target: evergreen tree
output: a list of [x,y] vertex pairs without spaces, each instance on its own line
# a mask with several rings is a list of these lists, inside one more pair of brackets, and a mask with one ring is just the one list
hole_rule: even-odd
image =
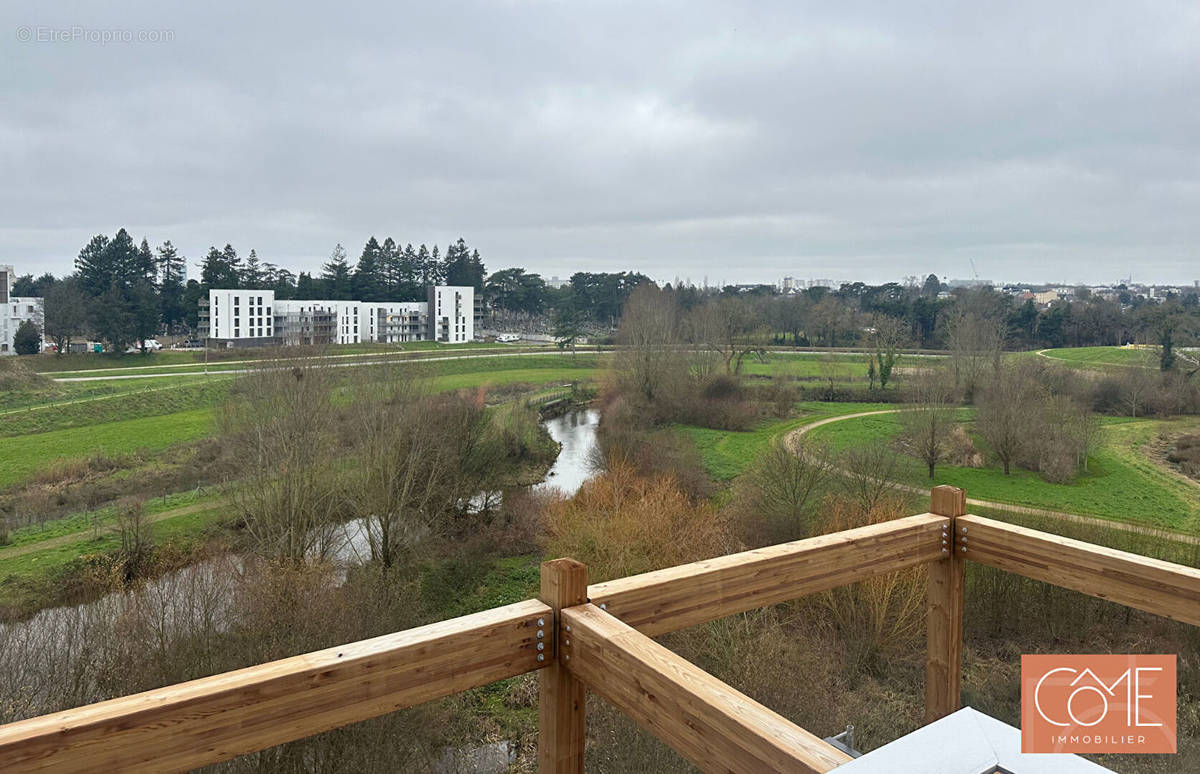
[[924,282],[922,289],[922,295],[931,298],[936,298],[941,289],[941,284],[936,275],[931,273],[927,277]]
[[432,280],[436,273],[436,269],[432,264],[432,259],[426,245],[422,243],[418,249],[416,256],[416,265],[420,284],[424,286],[435,284]]
[[112,286],[114,278],[113,268],[110,264],[109,247],[110,240],[105,234],[95,235],[81,250],[76,259],[75,265],[81,289],[90,296],[97,296]]
[[539,274],[527,274],[522,268],[511,268],[494,273],[488,280],[484,291],[489,303],[500,309],[532,315],[540,314],[545,310],[547,303],[547,289],[544,281]]
[[14,352],[19,355],[32,355],[40,352],[42,337],[37,325],[30,320],[23,320],[14,334],[13,343]]
[[311,300],[320,298],[322,294],[320,289],[310,274],[306,272],[301,272],[298,276],[296,284],[295,294],[295,298],[307,300]]
[[224,251],[218,250],[215,246],[211,247],[201,265],[201,284],[206,289],[214,288],[223,289],[236,289],[240,287],[240,274],[236,252],[228,244]]
[[337,300],[349,300],[352,294],[351,277],[351,269],[348,263],[345,250],[339,242],[335,247],[328,262],[324,264],[321,279],[324,285],[325,298]]
[[147,239],[143,237],[136,254],[136,261],[134,269],[135,275],[131,280],[130,285],[143,281],[153,284],[157,283],[157,261],[155,255],[151,249]]
[[379,301],[384,299],[385,285],[381,268],[382,249],[373,235],[365,245],[352,277],[351,284],[352,297],[357,300],[366,301]]
[[472,254],[464,240],[461,238],[447,249],[444,273],[444,280],[445,284],[456,286],[471,286],[481,293],[484,288],[485,271],[477,250]]
[[145,353],[145,340],[154,337],[159,331],[161,317],[160,313],[159,298],[153,286],[149,281],[143,280],[132,287],[125,295],[127,299],[130,311],[130,333],[131,339],[140,342],[141,350]]
[[262,265],[259,260],[254,249],[251,250],[240,272],[240,287],[247,289],[263,289],[267,286]]
[[124,351],[136,337],[133,308],[126,297],[125,293],[116,285],[111,285],[109,289],[100,295],[92,305],[91,324],[98,336],[109,344],[112,350],[119,353]]
[[296,276],[290,271],[284,268],[277,267],[272,264],[266,264],[269,268],[269,287],[275,291],[276,298],[282,300],[290,299],[295,297],[296,285]]
[[160,304],[163,322],[169,332],[183,325],[185,317],[183,276],[185,267],[185,259],[168,239],[157,248],[156,264],[159,283]]
[[11,295],[19,297],[40,297],[44,298],[49,289],[58,282],[53,275],[47,272],[36,278],[31,274],[22,275],[14,278],[11,288]]
[[184,288],[183,302],[184,314],[183,321],[187,328],[198,333],[203,337],[207,336],[208,331],[197,331],[199,324],[198,316],[199,310],[199,303],[202,298],[207,298],[207,293],[199,281],[189,278]]
[[176,285],[182,287],[185,281],[186,267],[186,259],[174,246],[170,240],[166,240],[157,249],[156,262],[159,286]]
[[396,294],[394,298],[399,301],[420,300],[420,288],[424,278],[424,268],[421,263],[421,256],[410,243],[406,245],[399,263],[400,268],[398,273]]
[[240,283],[243,276],[244,267],[241,260],[236,251],[228,242],[222,250],[222,259],[224,264],[227,268],[227,276],[235,284],[229,287],[242,287]]
[[42,297],[43,294],[39,293],[37,283],[32,274],[26,274],[15,277],[12,282],[11,289],[11,295],[18,297]]
[[429,260],[429,268],[427,285],[439,285],[444,284],[445,278],[445,266],[442,260],[439,256],[439,247],[435,244],[432,249]]
[[385,296],[386,300],[397,300],[396,295],[400,281],[401,267],[401,250],[393,239],[389,236],[384,241],[380,249],[379,259],[380,273],[384,287]]

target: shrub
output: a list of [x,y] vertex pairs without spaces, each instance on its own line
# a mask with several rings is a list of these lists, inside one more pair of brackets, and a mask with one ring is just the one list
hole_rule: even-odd
[[596,581],[626,576],[729,553],[736,546],[726,519],[709,503],[694,504],[679,483],[670,476],[640,477],[630,465],[618,463],[601,475],[586,483],[572,500],[552,503],[545,513],[546,549],[551,556],[574,558],[589,565],[589,578]]
[[811,506],[834,470],[828,450],[815,444],[802,445],[798,439],[795,448],[789,448],[783,441],[777,441],[757,459],[747,474],[739,480],[737,487],[737,501],[749,534],[753,536],[753,543],[770,544],[803,538],[813,533]]
[[25,320],[19,326],[13,338],[14,351],[19,355],[34,355],[40,352],[42,336],[38,326],[30,320]]
[[[875,672],[893,655],[901,651],[924,631],[925,615],[925,569],[921,567],[870,579],[823,593],[820,599],[833,626],[844,643],[846,663],[851,673]],[[838,497],[827,497],[823,505],[823,532],[834,532],[888,521],[910,515],[903,503],[893,500],[885,501],[875,508],[864,512],[852,502]]]

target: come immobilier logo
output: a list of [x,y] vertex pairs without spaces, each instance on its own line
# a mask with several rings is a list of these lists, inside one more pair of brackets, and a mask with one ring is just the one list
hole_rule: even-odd
[[1175,753],[1177,748],[1176,723],[1176,655],[1078,655],[1056,654],[1052,655],[1023,655],[1021,663],[1022,753]]

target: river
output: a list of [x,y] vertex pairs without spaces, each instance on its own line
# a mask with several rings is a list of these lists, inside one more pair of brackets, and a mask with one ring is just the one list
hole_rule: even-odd
[[[242,561],[236,556],[226,556],[198,563],[149,580],[136,590],[114,593],[80,605],[50,608],[40,611],[27,621],[13,624],[0,624],[0,651],[19,652],[36,643],[41,660],[60,664],[73,662],[86,647],[77,638],[64,636],[64,632],[94,629],[127,614],[131,608],[155,607],[162,630],[160,636],[211,625],[214,617],[221,619],[232,600],[233,580],[242,570]],[[593,458],[597,444],[598,410],[582,409],[572,411],[543,423],[549,434],[561,446],[559,454],[542,482],[534,485],[535,489],[555,489],[568,496],[573,495],[596,471]],[[366,532],[361,520],[343,525],[331,559],[344,568],[365,562],[370,555]],[[484,493],[477,499],[494,507],[500,501],[499,493]],[[6,660],[0,656],[0,667]]]
[[534,489],[553,488],[568,496],[573,496],[585,482],[595,475],[596,469],[594,457],[597,447],[597,430],[600,418],[599,411],[591,409],[571,411],[544,424],[551,437],[560,444],[561,450],[543,482],[535,485]]

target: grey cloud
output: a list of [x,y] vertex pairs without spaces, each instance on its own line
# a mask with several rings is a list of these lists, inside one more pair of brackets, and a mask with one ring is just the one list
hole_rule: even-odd
[[[88,236],[123,225],[155,242],[170,238],[195,261],[209,245],[226,243],[299,268],[316,268],[339,240],[353,253],[370,233],[445,244],[461,234],[482,251],[491,268],[520,264],[545,274],[633,268],[663,279],[770,281],[784,274],[884,281],[915,273],[967,276],[971,257],[993,279],[1108,280],[1128,274],[1167,281],[1194,280],[1200,236],[1200,10],[1192,3],[760,3],[678,2],[212,3],[179,7],[140,0],[109,8],[93,3],[16,0],[0,11],[0,258],[27,271],[64,271]],[[161,43],[20,42],[19,27],[172,30],[174,40]]]

